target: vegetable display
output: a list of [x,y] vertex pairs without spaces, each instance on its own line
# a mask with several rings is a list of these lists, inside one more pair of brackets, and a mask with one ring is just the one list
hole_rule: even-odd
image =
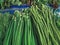
[[[60,17],[58,17],[58,14],[55,14],[53,13],[53,9],[50,9],[52,8],[48,6],[41,2],[43,0],[39,1],[41,0],[35,0],[30,8],[25,9],[21,11],[17,10],[14,11],[14,14],[10,14],[9,12],[3,13],[5,14],[1,13],[0,14],[0,45],[60,45]],[[12,3],[15,2],[15,0],[12,0],[12,1]],[[20,1],[18,0],[16,0],[16,2],[16,3]],[[8,0],[10,1],[11,1],[11,0]]]

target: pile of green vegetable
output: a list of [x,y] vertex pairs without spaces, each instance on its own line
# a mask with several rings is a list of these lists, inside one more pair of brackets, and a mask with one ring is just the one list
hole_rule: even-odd
[[[7,23],[5,27],[6,27],[6,31],[4,28],[3,30],[5,31],[3,35],[1,35],[0,43],[3,43],[0,45],[59,45],[60,43],[60,30],[59,26],[60,28],[59,22],[60,22],[57,18],[56,20],[56,16],[52,13],[54,11],[52,10],[51,9],[51,8],[43,4],[42,3],[42,7],[41,5],[42,9],[38,9],[40,8],[36,5],[34,6],[33,4],[31,8],[27,9],[26,9],[22,12],[17,10],[15,11],[11,18],[12,19],[8,21],[8,24],[5,17],[4,23]],[[11,14],[7,13],[9,14],[1,15],[1,16],[5,16],[6,16],[8,20],[10,16],[9,15]],[[2,27],[0,32],[1,32],[3,27]],[[1,17],[1,21],[2,19],[2,17]],[[3,36],[3,40],[2,38]],[[1,41],[2,40],[4,41]]]
[[50,7],[43,4],[39,2],[39,0],[37,2],[37,4],[34,0],[35,5],[34,3],[31,7],[32,8],[26,9],[24,9],[23,12],[21,11],[16,10],[14,13],[15,14],[10,14],[7,12],[4,14],[0,13],[0,45],[60,45],[60,18],[56,17],[58,16],[53,14],[53,9],[50,8]]

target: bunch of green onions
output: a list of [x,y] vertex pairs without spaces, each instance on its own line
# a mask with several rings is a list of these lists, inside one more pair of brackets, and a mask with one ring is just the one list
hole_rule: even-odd
[[[59,44],[60,40],[60,29],[59,29],[57,24],[59,23],[57,23],[58,19],[56,22],[56,18],[52,12],[54,11],[52,10],[51,9],[51,8],[43,4],[42,4],[41,8],[42,7],[41,11],[37,5],[36,6],[32,5],[32,7],[24,11],[24,13],[23,13],[19,11],[15,11],[14,16],[13,15],[12,19],[9,24],[7,29],[3,43],[3,45],[59,45],[60,43]],[[27,12],[27,10],[28,10],[28,11]]]
[[[60,28],[58,27],[60,27],[59,23],[60,25],[60,20],[56,19],[56,17],[53,13],[53,9],[52,9],[49,7],[41,3],[42,4],[38,3],[41,5],[37,5],[37,2],[36,5],[32,5],[31,8],[27,9],[26,8],[23,12],[16,10],[11,18],[11,20],[9,20],[7,25],[6,28],[6,29],[3,41],[1,41],[0,41],[0,42],[2,42],[2,44],[0,45],[59,45],[60,43]],[[3,35],[0,36],[1,37],[0,40],[1,40],[1,39]],[[4,14],[7,15],[11,15],[9,14]],[[6,23],[5,20],[4,20],[4,23]],[[1,19],[2,20],[2,16]],[[7,19],[9,19],[8,17]],[[2,22],[3,22],[3,21],[0,21]],[[5,24],[3,24],[5,25],[7,24]],[[1,29],[2,31],[2,28]]]
[[[32,17],[37,29],[39,36],[39,40],[41,41],[38,41],[42,44],[40,45],[59,45],[60,43],[59,44],[60,40],[60,30],[57,25],[58,24],[56,24],[58,20],[56,18],[52,12],[54,11],[50,9],[51,8],[43,4],[42,5],[42,9],[41,11],[37,5],[36,6],[32,6],[31,11],[31,12],[33,15],[32,16],[34,17]],[[56,22],[56,20],[57,20],[57,21]],[[60,27],[60,26],[59,25],[59,27]]]

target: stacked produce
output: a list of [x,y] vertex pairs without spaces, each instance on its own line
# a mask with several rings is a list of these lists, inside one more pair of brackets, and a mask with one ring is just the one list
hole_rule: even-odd
[[[46,5],[42,4],[42,9],[40,10],[39,7],[36,5],[35,7],[33,4],[31,8],[24,10],[24,12],[21,12],[17,10],[15,11],[15,13],[13,14],[11,21],[9,23],[7,28],[7,30],[5,34],[4,40],[3,40],[3,45],[52,45],[53,44],[53,45],[59,45],[59,42],[60,42],[60,29],[58,28],[58,25],[57,25],[58,23],[56,22],[59,21],[56,19],[56,16],[52,13],[52,10],[47,6]],[[29,10],[27,11],[27,10]],[[57,20],[57,21],[56,20]],[[56,24],[57,23],[57,24]]]
[[58,16],[53,13],[53,8],[52,10],[49,6],[42,4],[44,3],[39,3],[42,2],[38,0],[37,3],[35,0],[34,3],[31,7],[32,8],[25,9],[22,11],[15,10],[14,14],[10,14],[7,12],[4,14],[0,13],[0,45],[59,45],[60,43],[60,18],[56,17]]

